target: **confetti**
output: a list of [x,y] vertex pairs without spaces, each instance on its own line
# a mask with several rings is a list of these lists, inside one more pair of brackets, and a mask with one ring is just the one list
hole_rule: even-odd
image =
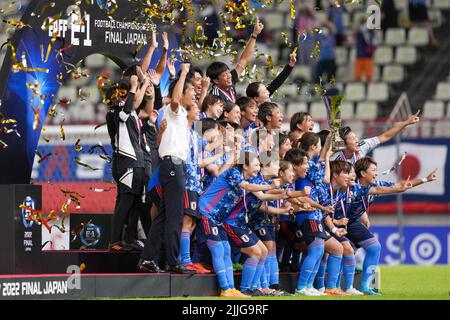
[[96,126],[95,125],[94,131],[95,131],[99,128],[107,124],[108,123],[104,122],[100,124]]
[[80,99],[80,101],[85,101],[89,98],[91,97],[91,92],[87,90],[81,89],[81,87],[78,91],[78,95]]
[[81,140],[82,139],[78,139],[75,144],[75,151],[77,152],[81,152],[83,149],[83,147],[79,145],[79,144]]
[[79,157],[75,157],[74,159],[75,163],[79,165],[87,168],[94,171],[99,170],[100,170],[99,168],[95,168],[87,164],[82,162]]
[[104,192],[108,192],[114,189],[114,188],[111,187],[111,188],[104,189],[91,187],[89,189],[94,192],[99,193]]
[[58,155],[55,153],[49,153],[44,156],[42,156],[42,154],[37,150],[36,149],[35,153],[40,159],[38,160],[38,164],[40,164],[51,156],[54,155]]
[[293,23],[295,19],[295,13],[294,0],[290,0],[290,13],[291,23]]
[[317,59],[319,57],[320,53],[320,41],[316,41],[315,47],[314,48],[310,55],[310,58],[313,59]]

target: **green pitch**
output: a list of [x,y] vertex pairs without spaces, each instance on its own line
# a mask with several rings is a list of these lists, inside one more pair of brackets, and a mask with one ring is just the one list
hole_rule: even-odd
[[[343,297],[307,297],[303,296],[281,297],[248,298],[256,300],[350,300],[408,300],[412,299],[423,300],[450,300],[450,266],[432,266],[428,267],[410,266],[381,266],[381,288],[382,296]],[[218,299],[222,300],[225,298],[213,297],[200,297],[198,298],[192,297],[186,298],[171,298],[178,300],[200,299],[205,300],[213,299],[214,300]]]

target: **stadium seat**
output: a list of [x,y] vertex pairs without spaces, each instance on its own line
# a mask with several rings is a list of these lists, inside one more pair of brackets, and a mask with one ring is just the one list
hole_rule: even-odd
[[291,97],[297,97],[299,93],[298,92],[298,86],[295,84],[287,84],[289,85],[285,85],[280,88],[282,93],[283,91],[285,95]]
[[345,95],[346,101],[352,102],[355,101],[360,101],[364,99],[365,99],[366,94],[365,85],[362,83],[357,82],[359,83],[350,83],[346,85],[345,91]]
[[276,10],[282,12],[289,12],[290,10],[290,2],[288,1],[283,1],[279,2],[273,2],[276,3]]
[[359,102],[357,105],[356,111],[355,118],[363,120],[373,120],[377,118],[378,114],[378,105],[376,102],[372,102],[366,101],[368,102]]
[[364,122],[356,119],[353,120],[344,122],[344,125],[347,126],[351,127],[352,131],[359,137],[363,137],[365,136],[364,132],[365,130],[365,126]]
[[343,16],[343,23],[345,28],[347,29],[351,28],[351,19],[350,14],[346,13],[344,13]]
[[286,116],[289,120],[295,113],[300,112],[308,112],[308,104],[305,102],[295,102],[293,103],[289,103],[287,106],[287,111]]
[[450,135],[450,121],[446,120],[442,121],[437,121],[434,125],[434,132],[433,136],[436,137],[443,137],[448,138]]
[[385,44],[390,45],[396,46],[404,44],[406,39],[406,34],[405,29],[399,28],[391,28],[393,29],[389,29],[386,31],[385,40]]
[[106,62],[106,58],[103,55],[99,54],[92,54],[85,58],[85,63],[86,67],[94,69],[100,69],[104,67],[105,67]]
[[306,81],[311,81],[312,77],[311,71],[311,67],[309,66],[301,65],[297,65],[293,70],[290,77],[294,79],[302,79]]
[[322,11],[315,11],[314,14],[316,17],[317,24],[318,23],[322,23],[320,22],[328,21],[328,18],[327,13],[326,13]]
[[368,15],[365,10],[355,10],[352,15],[352,24],[353,28],[357,28],[361,19],[367,19]]
[[370,83],[368,84],[368,88],[367,99],[370,101],[383,102],[389,99],[389,92],[388,85],[385,83]]
[[408,7],[408,0],[394,0],[394,2],[396,9],[401,10],[406,10]]
[[434,125],[433,121],[429,121],[425,120],[420,122],[420,137],[423,138],[428,138],[432,136],[432,132]]
[[312,117],[315,121],[326,120],[327,118],[327,114],[325,106],[323,102],[321,101],[319,102],[313,102],[311,105],[310,109],[310,113]]
[[450,102],[448,102],[446,110],[446,117],[449,118],[450,118]]
[[384,66],[383,73],[383,82],[392,83],[398,83],[403,81],[404,79],[404,70],[403,66],[399,65],[387,65],[389,66]]
[[427,29],[422,27],[413,27],[409,30],[408,35],[408,40],[407,44],[409,45],[416,46],[424,46],[428,45],[429,41],[429,37]]
[[377,48],[375,52],[374,57],[375,64],[381,65],[388,64],[393,62],[393,48],[389,46],[382,46]]
[[442,101],[426,101],[426,102],[423,107],[423,117],[426,119],[440,119],[444,117],[444,113],[445,111],[444,102]]
[[343,47],[336,47],[335,54],[336,52],[336,64],[339,66],[346,65],[348,62],[348,52],[347,48]]
[[73,102],[77,100],[78,95],[77,90],[75,86],[62,86],[58,91],[57,95],[57,99],[56,102],[57,102],[62,99],[67,99],[72,101]]
[[288,19],[285,19],[285,17],[283,13],[279,12],[270,12],[272,13],[268,13],[265,17],[265,22],[270,29],[283,29],[287,27],[287,23]]
[[373,81],[380,81],[381,75],[381,66],[376,66],[375,64],[374,68]]
[[415,64],[417,60],[417,52],[416,47],[410,46],[401,46],[396,48],[395,61],[396,63],[401,64],[408,65]]
[[450,0],[433,0],[432,3],[432,7],[436,9],[450,9]]
[[437,87],[435,98],[435,99],[439,100],[443,100],[446,101],[450,100],[450,82],[440,82]]
[[89,96],[86,100],[91,102],[95,104],[96,103],[100,102],[102,99],[102,97],[96,85],[85,88],[83,88],[83,91],[87,91],[89,95]]
[[348,120],[354,118],[354,104],[351,102],[343,102],[341,106],[341,119],[344,120]]

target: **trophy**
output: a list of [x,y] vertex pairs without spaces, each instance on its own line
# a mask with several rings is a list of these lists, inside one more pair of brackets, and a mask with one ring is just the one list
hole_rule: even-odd
[[341,151],[345,149],[345,144],[344,140],[340,137],[339,133],[339,129],[341,126],[341,121],[342,123],[341,117],[340,106],[345,96],[334,95],[332,96],[323,96],[323,100],[327,111],[327,116],[330,128],[332,131],[333,136],[332,139],[332,148],[333,152]]

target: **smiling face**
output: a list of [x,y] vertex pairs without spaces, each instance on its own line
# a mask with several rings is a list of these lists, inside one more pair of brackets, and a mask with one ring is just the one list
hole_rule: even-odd
[[304,156],[303,161],[300,165],[293,165],[293,170],[297,178],[305,178],[309,167],[308,159],[305,157]]
[[378,176],[377,166],[374,164],[370,164],[370,165],[367,170],[368,171],[361,171],[361,176],[364,180],[370,184],[375,184],[377,176]]
[[208,107],[207,113],[209,117],[215,120],[219,119],[223,112],[223,103],[221,102],[217,102],[212,105]]
[[260,171],[260,162],[258,157],[252,157],[254,158],[250,160],[249,165],[245,165],[245,163],[243,167],[244,171],[244,175],[248,176],[249,177],[255,177]]
[[348,187],[349,179],[350,181],[349,175],[350,174],[343,171],[342,172],[338,174],[334,173],[333,175],[333,179],[337,184],[340,188],[344,189]]
[[193,103],[195,104],[192,104],[187,113],[188,122],[189,121],[194,122],[199,120],[199,117],[200,111],[198,106],[197,103]]
[[245,111],[241,111],[241,119],[247,119],[247,121],[251,122],[255,122],[257,118],[258,112],[258,107],[256,103],[257,102],[252,101],[248,103],[250,104],[246,106]]
[[225,119],[230,122],[237,123],[235,124],[240,124],[241,114],[239,106],[235,105],[231,111],[229,112],[225,112]]
[[191,80],[190,80],[194,87],[196,95],[200,96],[202,89],[202,77],[200,73],[196,72],[195,71],[193,78],[192,76]]
[[272,161],[271,161],[266,165],[262,167],[261,172],[265,177],[276,177],[280,169],[279,160],[274,160]]
[[346,149],[350,152],[355,153],[360,151],[360,148],[358,144],[359,143],[359,139],[354,132],[349,132],[345,137]]
[[320,138],[316,145],[311,146],[312,151],[313,151],[315,156],[320,156],[320,155],[322,148]]
[[292,144],[290,140],[288,139],[286,139],[286,141],[280,145],[279,152],[280,158],[284,158],[284,156],[288,150],[290,150],[292,148]]
[[270,96],[270,94],[265,85],[261,84],[259,84],[258,91],[258,96],[253,99],[257,102],[258,106],[259,105],[265,102],[269,102],[271,101]]
[[181,104],[184,106],[190,105],[196,103],[196,95],[194,87],[190,82],[187,86],[186,90],[183,93],[182,99],[181,100]]
[[276,129],[281,129],[281,128],[283,121],[283,116],[279,108],[274,108],[270,117],[270,122],[271,128]]
[[294,170],[292,165],[290,164],[288,168],[287,169],[283,171],[281,169],[280,173],[280,177],[282,181],[286,184],[288,183],[293,185],[295,176]]
[[229,70],[227,70],[221,73],[220,74],[217,79],[214,80],[214,83],[221,88],[229,89],[232,85],[232,78],[231,71]]
[[349,186],[354,186],[356,181],[356,175],[353,165],[349,174]]

